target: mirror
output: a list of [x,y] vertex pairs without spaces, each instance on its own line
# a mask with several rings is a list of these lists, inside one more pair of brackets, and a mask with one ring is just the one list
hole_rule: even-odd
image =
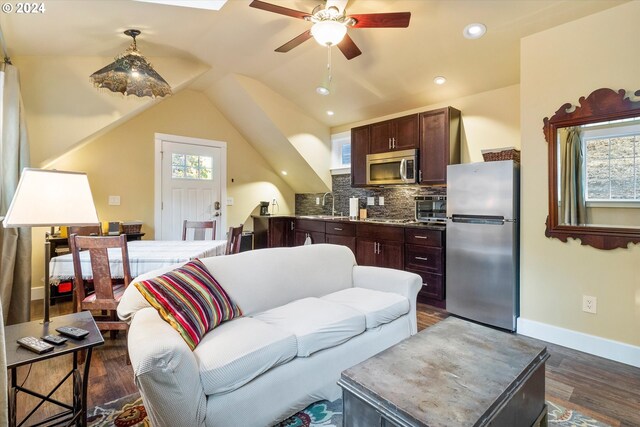
[[[544,131],[548,146],[549,174],[549,214],[547,218],[546,235],[566,242],[569,237],[580,239],[582,244],[602,249],[626,248],[629,243],[640,243],[640,100],[632,100],[627,91],[602,88],[579,100],[579,107],[566,103],[550,118],[544,118]],[[640,95],[639,90],[633,94],[637,99]]]

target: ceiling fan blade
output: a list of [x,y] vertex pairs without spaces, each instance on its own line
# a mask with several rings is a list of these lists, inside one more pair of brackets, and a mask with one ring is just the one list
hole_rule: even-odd
[[311,16],[309,13],[304,12],[291,9],[257,0],[253,0],[249,6],[255,8],[267,11],[300,19],[304,19]]
[[360,50],[348,34],[345,34],[343,40],[337,45],[340,50],[348,60],[352,59],[358,56],[362,53]]
[[287,52],[301,44],[307,40],[312,37],[309,29],[281,46],[274,51],[278,52],[283,53]]
[[392,13],[360,14],[349,15],[350,18],[354,18],[357,22],[351,27],[356,28],[374,28],[378,27],[395,28],[405,28],[409,25],[411,14],[410,12],[394,12]]

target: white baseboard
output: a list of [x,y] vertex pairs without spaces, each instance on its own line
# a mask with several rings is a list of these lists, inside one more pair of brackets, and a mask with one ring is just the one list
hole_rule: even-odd
[[37,300],[43,300],[44,298],[44,286],[40,286],[38,287],[33,287],[31,290],[31,299],[32,301]]
[[517,333],[584,352],[640,368],[640,347],[563,328],[519,317],[517,321]]

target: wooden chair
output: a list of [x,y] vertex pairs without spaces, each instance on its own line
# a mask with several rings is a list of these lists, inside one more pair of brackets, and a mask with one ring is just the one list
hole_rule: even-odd
[[[71,235],[69,241],[74,267],[74,311],[92,310],[101,312],[100,316],[93,313],[97,326],[101,331],[108,330],[114,338],[118,330],[128,331],[127,323],[118,319],[116,312],[117,307],[124,291],[131,281],[131,277],[126,235],[118,236],[100,237]],[[80,258],[80,250],[87,250],[90,256],[94,293],[87,295],[85,289]],[[117,248],[121,251],[124,279],[117,281],[112,278],[109,261],[108,248]]]
[[241,238],[243,227],[243,225],[236,227],[230,227],[228,233],[227,240],[227,244],[225,254],[227,255],[239,253],[240,249]]
[[184,220],[183,225],[182,239],[183,241],[187,240],[187,229],[193,229],[193,240],[206,240],[206,236],[207,230],[211,229],[211,240],[215,240],[216,230],[216,220],[204,221],[192,221]]

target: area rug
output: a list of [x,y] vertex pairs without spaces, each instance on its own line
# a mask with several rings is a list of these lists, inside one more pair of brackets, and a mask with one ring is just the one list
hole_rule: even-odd
[[[137,393],[96,407],[89,411],[88,418],[88,427],[150,427],[151,425],[147,418],[141,397]],[[286,420],[279,423],[276,427],[342,427],[342,399],[331,402],[323,401],[314,403]],[[548,420],[549,424],[559,427],[611,427],[610,425],[594,419],[579,412],[548,401],[549,413]]]

